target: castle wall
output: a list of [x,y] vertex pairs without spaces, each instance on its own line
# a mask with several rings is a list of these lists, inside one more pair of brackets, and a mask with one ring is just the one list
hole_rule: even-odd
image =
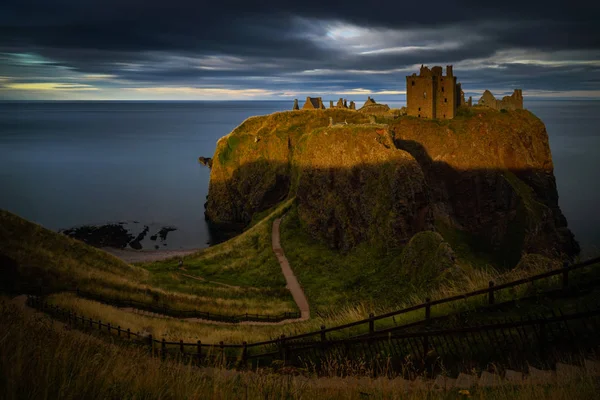
[[436,106],[435,100],[436,88],[436,84],[435,79],[427,69],[424,76],[417,76],[415,75],[407,77],[407,89],[406,93],[407,103],[407,115],[422,118],[435,118]]
[[478,105],[482,106],[486,106],[498,110],[503,110],[501,109],[510,110],[523,109],[523,98],[521,89],[515,89],[511,96],[505,96],[502,100],[498,100],[493,96],[489,90],[486,90],[478,102]]
[[506,96],[501,100],[500,105],[501,109],[512,110],[519,109],[523,109],[523,98],[521,89],[515,89],[511,96]]
[[456,77],[450,76],[436,76],[436,85],[435,99],[436,105],[434,118],[441,119],[451,119],[455,117],[457,105],[457,90]]
[[307,97],[302,109],[325,109],[325,107],[322,101],[322,97],[310,98],[312,97]]

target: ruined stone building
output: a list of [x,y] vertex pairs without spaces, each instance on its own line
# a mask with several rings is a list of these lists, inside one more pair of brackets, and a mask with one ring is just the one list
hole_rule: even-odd
[[407,104],[407,115],[422,118],[437,119],[451,119],[455,117],[457,108],[462,102],[464,105],[464,95],[459,84],[457,84],[457,78],[453,75],[452,66],[448,65],[446,68],[446,76],[443,75],[442,67],[436,65],[430,69],[425,66],[421,66],[419,75],[414,74],[406,77],[407,88],[406,92]]
[[302,109],[325,109],[323,102],[321,97],[311,98],[312,97],[307,97],[303,107]]
[[489,90],[486,90],[481,97],[478,102],[478,106],[484,106],[498,110],[503,110],[501,109],[510,110],[523,109],[523,97],[521,89],[515,89],[512,95],[503,97],[502,100],[497,100]]
[[294,110],[299,110],[298,99],[294,99],[293,111]]
[[377,104],[374,99],[373,99],[369,96],[367,100],[365,102],[363,106],[364,107],[371,105]]

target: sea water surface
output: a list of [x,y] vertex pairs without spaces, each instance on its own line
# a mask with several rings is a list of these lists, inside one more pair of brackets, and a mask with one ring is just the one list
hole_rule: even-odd
[[[248,117],[290,109],[293,101],[248,101],[208,102],[0,102],[0,207],[54,230],[89,224],[104,224],[110,222],[126,222],[128,228],[150,226],[149,236],[154,234],[163,226],[175,226],[177,230],[169,233],[168,240],[161,244],[161,249],[200,248],[214,241],[204,219],[204,205],[208,189],[209,169],[196,162],[199,156],[212,157],[218,139],[227,134]],[[529,101],[524,105],[545,122],[549,133],[561,206],[577,239],[587,253],[600,253],[600,187],[597,182],[600,172],[600,158],[596,155],[600,145],[600,101]],[[404,101],[386,102],[394,107],[404,106]],[[151,249],[147,240],[143,242],[145,249]]]

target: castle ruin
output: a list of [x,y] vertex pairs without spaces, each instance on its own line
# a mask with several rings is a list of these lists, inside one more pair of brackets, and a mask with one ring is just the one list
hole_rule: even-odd
[[374,99],[372,99],[369,95],[368,98],[365,102],[363,106],[363,108],[368,106],[377,104]]
[[311,98],[312,97],[307,97],[302,109],[325,109],[323,102],[321,97]]
[[478,106],[483,106],[491,108],[498,110],[510,110],[523,109],[523,97],[521,89],[515,89],[512,95],[503,97],[502,100],[497,100],[489,90],[486,90],[481,97],[478,102]]
[[406,83],[407,115],[422,118],[437,119],[451,119],[455,117],[457,108],[462,102],[464,105],[464,95],[459,84],[457,84],[457,78],[453,75],[452,66],[448,65],[446,68],[446,75],[444,76],[441,66],[435,66],[430,69],[422,65],[418,76],[414,73],[410,76],[406,76]]

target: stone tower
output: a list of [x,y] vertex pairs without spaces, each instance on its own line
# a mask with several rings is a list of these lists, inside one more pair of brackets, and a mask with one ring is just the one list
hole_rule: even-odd
[[443,75],[442,67],[436,65],[430,69],[425,66],[421,66],[419,75],[414,74],[406,77],[407,90],[406,89],[407,107],[407,115],[422,118],[437,119],[451,119],[455,117],[457,108],[460,102],[460,89],[457,85],[457,79],[453,74],[452,65],[446,66],[446,76]]

